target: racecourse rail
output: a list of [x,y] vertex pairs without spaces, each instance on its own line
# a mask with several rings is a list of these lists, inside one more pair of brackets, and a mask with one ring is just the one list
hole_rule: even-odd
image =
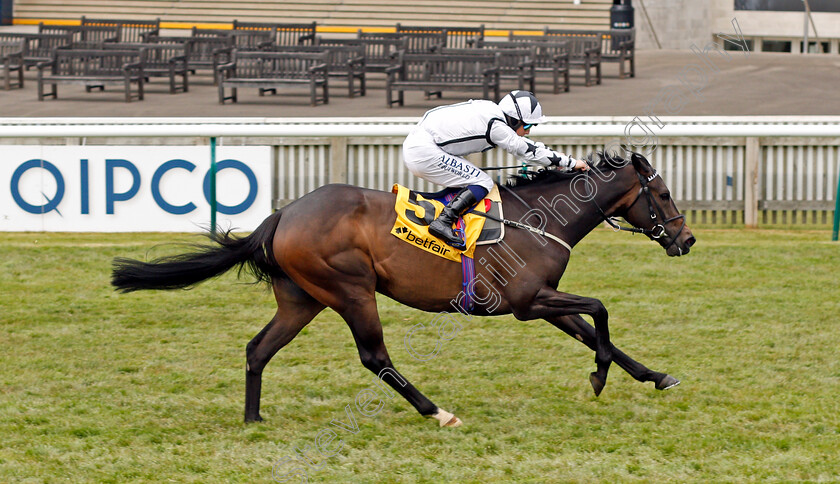
[[[771,224],[829,224],[833,211],[835,241],[840,221],[840,182],[840,116],[682,117],[555,117],[532,130],[531,137],[574,156],[625,145],[646,153],[671,188],[678,205],[696,222],[755,225]],[[89,145],[255,145],[272,147],[272,198],[276,209],[326,183],[346,183],[387,191],[396,182],[421,190],[432,190],[436,187],[415,178],[402,166],[400,146],[418,118],[0,118],[0,144]],[[483,167],[515,166],[515,160],[503,150],[493,150],[471,159]],[[500,182],[516,170],[492,171]],[[208,163],[213,154],[208,149]]]

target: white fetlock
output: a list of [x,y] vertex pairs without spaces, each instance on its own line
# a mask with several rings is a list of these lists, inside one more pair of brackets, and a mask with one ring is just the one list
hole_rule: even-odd
[[462,425],[462,421],[453,414],[448,412],[441,408],[438,408],[438,412],[431,417],[438,419],[440,427],[458,427]]

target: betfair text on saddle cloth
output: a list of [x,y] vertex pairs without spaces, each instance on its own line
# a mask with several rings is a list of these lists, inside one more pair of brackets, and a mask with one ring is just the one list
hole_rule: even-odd
[[485,196],[493,187],[492,178],[463,157],[500,146],[523,162],[544,166],[556,166],[567,171],[578,170],[585,171],[589,168],[586,163],[550,149],[540,142],[534,142],[525,138],[531,128],[545,121],[541,105],[530,91],[511,91],[497,103],[487,100],[474,100],[435,108],[427,112],[406,138],[403,145],[403,156],[406,167],[416,176],[447,188],[454,187],[461,189],[429,226],[429,232],[458,250],[465,250],[465,241],[454,232],[452,224]]

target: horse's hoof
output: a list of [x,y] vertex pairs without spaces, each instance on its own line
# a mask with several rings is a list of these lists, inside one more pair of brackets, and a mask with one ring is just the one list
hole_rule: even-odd
[[434,418],[439,421],[439,427],[459,427],[462,425],[462,421],[453,414],[446,411],[438,407],[438,412],[432,416]]
[[245,419],[245,423],[260,422],[264,421],[264,420],[259,414],[255,417],[250,417],[246,416]]
[[605,382],[600,379],[595,372],[590,374],[589,379],[594,391],[596,397],[600,395],[602,391],[605,386]]
[[462,421],[458,418],[453,415],[452,419],[448,422],[445,424],[440,425],[443,427],[459,427],[462,425]]
[[680,384],[681,382],[675,378],[669,375],[665,375],[656,385],[656,389],[661,390],[666,390],[674,387]]

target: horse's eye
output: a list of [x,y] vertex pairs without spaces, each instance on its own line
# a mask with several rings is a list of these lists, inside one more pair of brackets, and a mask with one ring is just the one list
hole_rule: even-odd
[[667,193],[664,193],[660,194],[660,198],[665,201],[669,200],[670,198],[670,194],[666,192]]

